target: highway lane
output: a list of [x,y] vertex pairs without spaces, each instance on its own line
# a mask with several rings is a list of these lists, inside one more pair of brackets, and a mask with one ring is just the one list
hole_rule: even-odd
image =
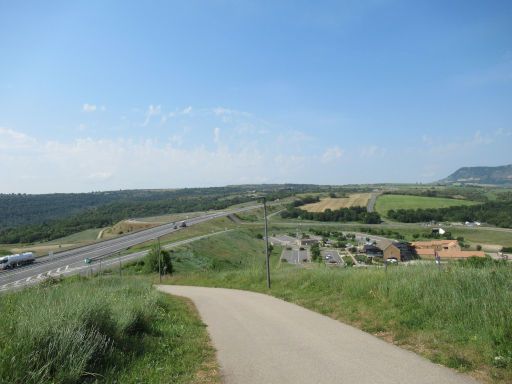
[[[83,263],[85,258],[96,259],[103,258],[121,251],[138,244],[143,243],[174,232],[185,229],[180,227],[180,221],[177,229],[174,228],[175,224],[171,223],[132,233],[115,238],[103,241],[82,247],[57,253],[52,256],[46,256],[38,258],[34,264],[10,270],[4,270],[0,271],[0,286],[26,279],[33,276],[37,276],[59,268],[64,268],[68,265],[79,262]],[[261,204],[252,206],[212,213],[184,220],[187,227],[232,214],[256,209],[261,207]]]
[[[85,264],[83,260],[78,261],[47,271],[40,272],[36,270],[33,275],[26,277],[1,285],[0,286],[0,293],[6,291],[23,288],[23,287],[39,283],[51,277],[68,276],[76,274],[95,274],[106,269],[118,269],[122,264],[147,256],[148,250],[145,250],[117,257],[101,258],[91,264]],[[165,249],[170,249],[196,241],[228,232],[233,230],[224,230],[208,234],[199,236],[167,244],[161,248]]]

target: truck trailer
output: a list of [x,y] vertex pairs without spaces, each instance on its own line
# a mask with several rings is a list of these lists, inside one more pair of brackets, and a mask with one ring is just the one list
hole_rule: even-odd
[[11,255],[0,257],[0,270],[11,269],[16,267],[33,263],[35,260],[35,255],[31,252],[26,252],[24,253]]

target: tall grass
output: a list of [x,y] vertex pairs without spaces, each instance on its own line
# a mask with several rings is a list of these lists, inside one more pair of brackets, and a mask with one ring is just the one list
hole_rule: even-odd
[[[69,383],[97,381],[102,382],[115,382],[119,376],[124,377],[123,382],[148,382],[147,377],[153,374],[150,369],[145,376],[134,379],[144,370],[140,368],[134,372],[130,368],[139,364],[147,355],[153,362],[170,365],[164,373],[170,370],[176,375],[176,382],[181,382],[184,376],[190,377],[201,363],[199,358],[187,359],[185,355],[193,349],[195,354],[207,342],[200,320],[191,320],[186,316],[196,318],[184,304],[171,302],[164,296],[155,291],[147,280],[108,277],[91,279],[73,279],[0,296],[0,383]],[[187,364],[168,361],[168,356],[174,349],[180,350],[178,354]],[[176,336],[177,328],[180,333],[192,332],[192,337],[179,341]],[[170,320],[182,316],[173,324]]]

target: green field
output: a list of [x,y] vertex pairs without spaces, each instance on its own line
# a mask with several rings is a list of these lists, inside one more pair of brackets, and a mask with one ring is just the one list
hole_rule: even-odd
[[170,382],[175,383],[218,382],[214,353],[204,326],[188,301],[157,292],[152,287],[149,279],[131,278],[101,277],[92,279],[72,278],[0,296],[0,321],[3,325],[0,329],[0,383],[142,383]]
[[375,209],[381,216],[386,216],[387,212],[392,209],[394,210],[401,209],[415,209],[422,208],[420,209],[437,208],[445,208],[453,206],[470,205],[477,204],[476,202],[465,200],[431,197],[427,197],[408,195],[382,195],[377,198]]

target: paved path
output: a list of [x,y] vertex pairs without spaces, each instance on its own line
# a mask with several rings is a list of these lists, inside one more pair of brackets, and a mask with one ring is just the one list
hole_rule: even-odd
[[374,209],[376,202],[377,197],[381,194],[380,193],[372,192],[369,200],[367,206],[367,212],[372,213],[370,212],[374,212]]
[[349,326],[296,305],[263,294],[229,289],[177,286],[158,286],[159,290],[192,299],[208,329],[217,352],[224,384],[331,384],[448,384],[477,383],[470,378],[434,364],[416,355]]

